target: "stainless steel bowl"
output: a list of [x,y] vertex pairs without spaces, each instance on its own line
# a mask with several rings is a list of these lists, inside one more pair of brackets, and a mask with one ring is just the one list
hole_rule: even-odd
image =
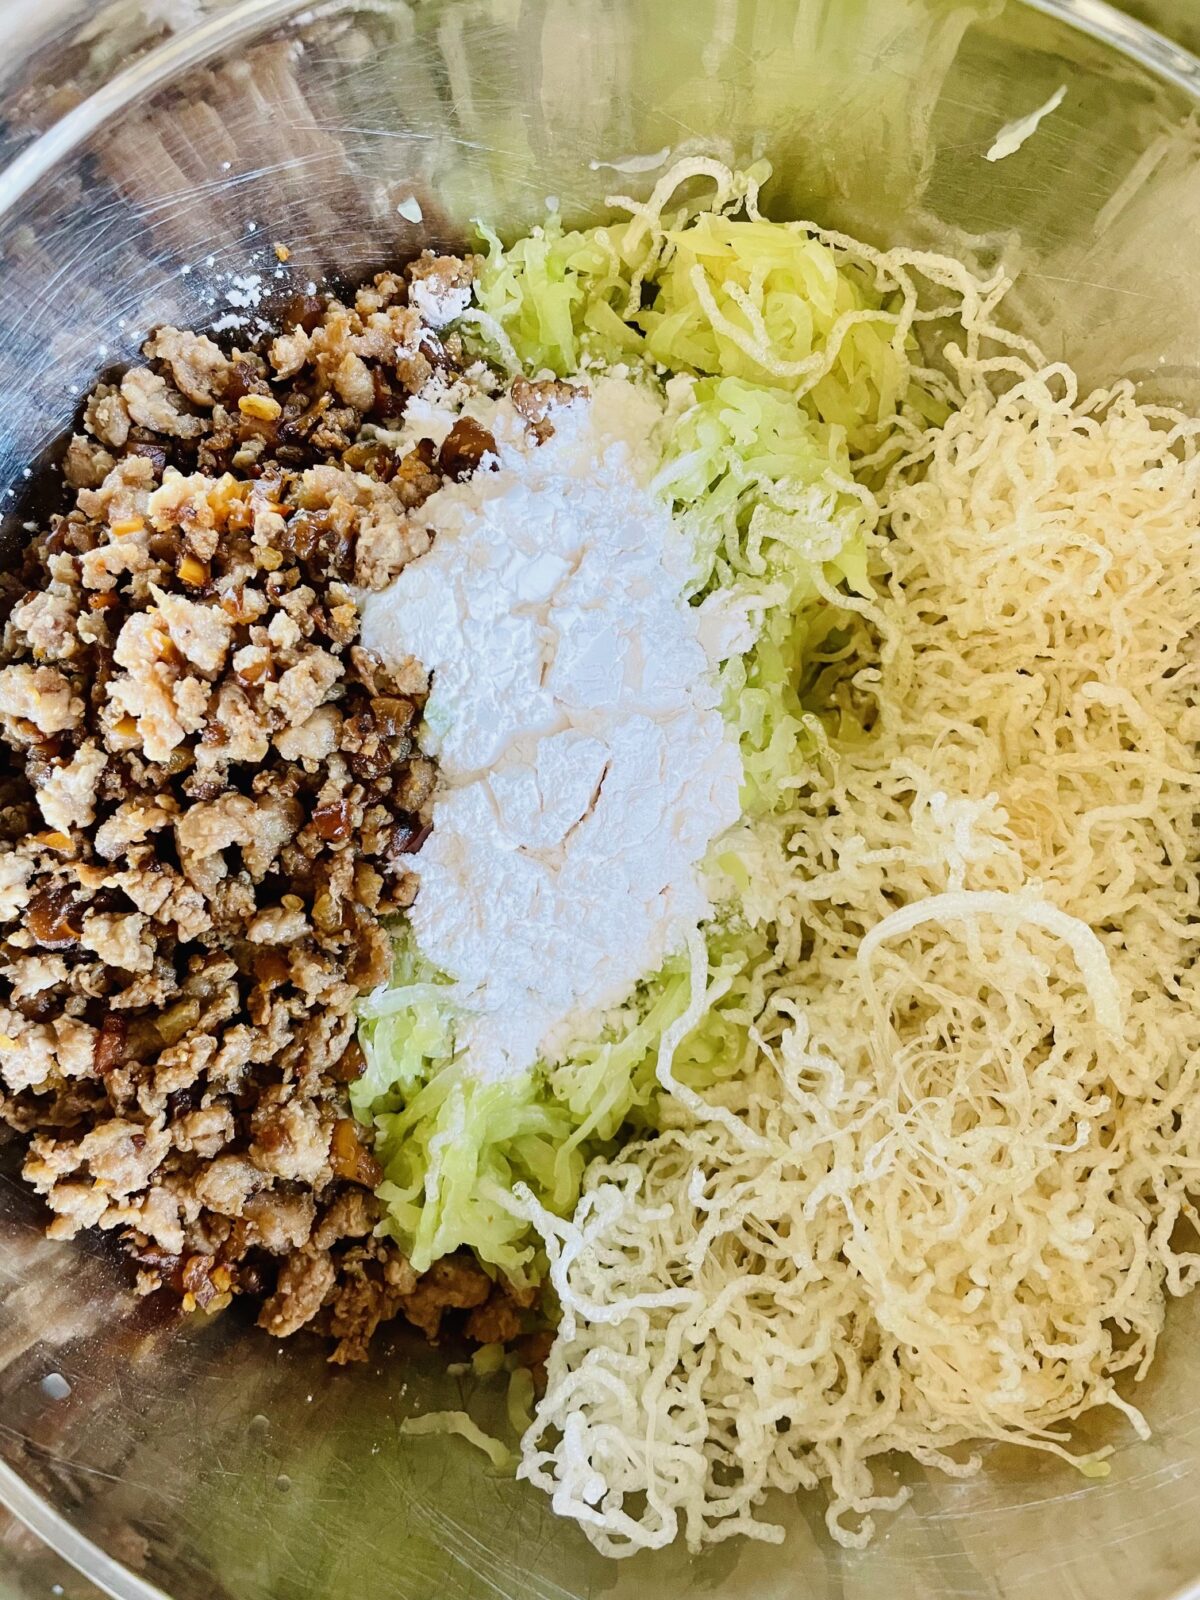
[[[648,189],[654,177],[591,164],[700,145],[742,159],[766,152],[779,172],[774,204],[882,239],[930,242],[1019,269],[1014,313],[1091,378],[1130,374],[1152,391],[1198,404],[1200,181],[1195,130],[1200,64],[1095,0],[468,0],[374,0],[305,9],[294,0],[108,0],[0,6],[0,480],[11,542],[28,514],[22,469],[54,438],[99,370],[132,355],[148,326],[165,319],[200,325],[268,313],[273,300],[328,274],[354,277],[427,241],[460,242],[477,214],[514,230],[540,216],[551,194],[571,216],[593,213],[610,189]],[[274,1346],[232,1311],[210,1322],[128,1297],[125,1272],[101,1244],[50,1245],[36,1204],[10,1179],[0,1177],[0,1499],[62,1555],[120,1600],[166,1593],[180,1600],[549,1600],[698,1593],[763,1600],[1155,1600],[1200,1591],[1200,1302],[1172,1306],[1160,1361],[1138,1400],[1156,1427],[1151,1443],[1121,1441],[1109,1480],[1089,1483],[1052,1459],[993,1449],[983,1475],[962,1483],[904,1468],[914,1496],[861,1555],[831,1547],[815,1499],[785,1508],[793,1532],[782,1550],[744,1546],[606,1564],[531,1491],[499,1477],[458,1442],[401,1438],[403,1415],[465,1398],[442,1358],[397,1332],[364,1371],[333,1371],[314,1341]],[[1040,104],[1062,83],[1068,98],[1022,151],[994,166],[981,159],[998,126]],[[50,1588],[35,1558],[25,1566],[24,1594]],[[415,227],[396,208],[413,195],[425,220]],[[485,1413],[500,1402],[483,1389],[468,1398]]]

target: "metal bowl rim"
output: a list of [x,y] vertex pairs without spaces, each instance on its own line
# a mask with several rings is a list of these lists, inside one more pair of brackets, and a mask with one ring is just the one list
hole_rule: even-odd
[[[113,117],[214,55],[311,6],[311,0],[238,0],[237,4],[190,29],[170,37],[120,71],[26,146],[0,175],[0,221],[61,162]],[[163,1591],[128,1569],[83,1534],[32,1489],[11,1467],[0,1461],[0,1505],[112,1600],[171,1600]],[[1066,24],[1144,66],[1157,77],[1176,86],[1200,104],[1200,58],[1144,23],[1116,10],[1107,0],[1017,0],[1018,4]],[[1163,1600],[1200,1600],[1200,1573],[1194,1580]]]

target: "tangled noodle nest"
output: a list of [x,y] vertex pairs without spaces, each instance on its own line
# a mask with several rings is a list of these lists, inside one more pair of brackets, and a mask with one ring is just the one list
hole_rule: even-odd
[[1099,1476],[1105,1452],[1070,1456],[1068,1422],[1094,1407],[1118,1407],[1142,1434],[1146,1423],[1115,1385],[1148,1369],[1169,1294],[1188,1291],[1200,1266],[1190,1188],[1200,1164],[1200,998],[1195,957],[1198,917],[1196,619],[1200,614],[1200,423],[1138,404],[1128,386],[1080,399],[1069,369],[1045,366],[1021,341],[990,339],[998,288],[931,258],[864,256],[896,290],[907,327],[920,315],[915,274],[956,296],[967,334],[933,378],[960,406],[941,429],[903,423],[904,456],[883,467],[874,597],[826,596],[850,611],[850,638],[817,676],[833,730],[787,809],[745,841],[762,863],[745,913],[772,935],[755,987],[764,1003],[741,1019],[758,1052],[753,1072],[706,1103],[674,1082],[671,1055],[711,1000],[703,942],[693,949],[693,1005],[664,1041],[659,1079],[676,1098],[667,1131],[593,1167],[571,1223],[524,1202],[546,1239],[564,1318],[521,1469],[608,1554],[667,1544],[682,1530],[692,1548],[730,1536],[783,1537],[758,1511],[766,1492],[827,1484],[832,1535],[855,1547],[871,1537],[873,1512],[905,1498],[877,1491],[872,1458],[895,1449],[956,1475],[975,1470],[971,1442],[1002,1439],[1058,1453]]

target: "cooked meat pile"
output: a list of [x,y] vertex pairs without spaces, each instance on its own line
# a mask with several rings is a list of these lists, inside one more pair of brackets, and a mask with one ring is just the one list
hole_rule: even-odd
[[449,1259],[419,1280],[395,1246],[372,1237],[380,1170],[346,1104],[346,1086],[362,1070],[352,1006],[390,972],[390,943],[380,919],[412,902],[411,855],[424,841],[435,770],[412,743],[427,683],[417,662],[389,670],[358,645],[354,587],[380,588],[431,542],[418,510],[446,475],[467,476],[491,441],[473,424],[404,457],[363,433],[364,424],[398,424],[409,395],[462,361],[456,340],[435,331],[470,280],[468,263],[430,256],[359,291],[353,306],[303,296],[264,353],[225,353],[206,337],[163,327],[144,347],[146,362],[92,393],[61,467],[75,502],[33,537],[19,569],[1,579],[0,734],[9,751],[0,783],[0,1117],[29,1138],[23,1173],[55,1213],[50,1232],[64,1239],[89,1226],[119,1230],[145,1293],[170,1284],[189,1308],[221,1306],[236,1292],[265,1296],[259,1323],[277,1337],[313,1323],[338,1339],[334,1361],[362,1358],[377,1323],[399,1313],[434,1337],[447,1308],[467,1311],[466,1333],[482,1341],[515,1337],[522,1308],[470,1260]]

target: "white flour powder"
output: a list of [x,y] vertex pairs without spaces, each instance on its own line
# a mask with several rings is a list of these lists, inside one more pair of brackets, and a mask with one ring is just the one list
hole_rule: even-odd
[[422,885],[411,917],[423,955],[471,994],[471,1014],[458,1039],[482,1074],[513,1073],[565,1047],[683,942],[709,909],[697,866],[712,840],[738,818],[741,768],[735,740],[720,715],[712,676],[720,636],[682,596],[690,561],[685,538],[647,487],[658,460],[652,442],[662,414],[656,400],[623,379],[604,379],[593,396],[556,412],[554,437],[538,447],[507,400],[489,403],[485,420],[498,442],[500,469],[442,489],[422,509],[437,536],[431,551],[363,605],[363,642],[386,657],[417,656],[433,674],[427,745],[440,758],[444,788],[435,802],[433,834],[414,864]]

